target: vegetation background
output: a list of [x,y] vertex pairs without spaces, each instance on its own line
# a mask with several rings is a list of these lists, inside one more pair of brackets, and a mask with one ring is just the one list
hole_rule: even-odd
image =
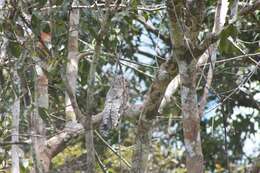
[[0,172],[24,173],[69,172],[111,172],[156,173],[187,172],[191,173],[214,172],[247,172],[258,173],[260,169],[260,76],[259,72],[260,52],[260,0],[211,0],[201,1],[189,0],[183,1],[165,0],[116,0],[0,0]]

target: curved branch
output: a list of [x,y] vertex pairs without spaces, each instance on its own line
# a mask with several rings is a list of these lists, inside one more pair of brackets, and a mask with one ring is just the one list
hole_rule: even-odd
[[145,28],[147,31],[151,32],[155,35],[157,36],[168,45],[171,44],[170,37],[166,35],[163,35],[162,32],[161,34],[159,30],[152,25],[147,23],[144,19],[139,16],[138,17],[137,15],[136,20],[142,24]]
[[[74,122],[70,122],[66,124],[66,126],[61,132],[56,135],[52,137],[47,140],[46,145],[48,149],[48,151],[46,151],[50,157],[51,158],[55,157],[55,156],[66,148],[70,140],[79,135],[83,134],[84,130],[83,126],[79,123]],[[138,117],[143,107],[142,103],[138,105],[128,105],[127,108],[124,113],[123,118],[134,118]],[[102,120],[102,112],[92,116],[92,121],[94,128],[98,128]],[[74,98],[70,99],[72,100],[72,101],[76,99]],[[72,92],[67,92],[70,93]]]

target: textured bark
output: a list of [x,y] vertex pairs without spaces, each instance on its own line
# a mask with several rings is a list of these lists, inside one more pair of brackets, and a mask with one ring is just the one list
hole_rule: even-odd
[[[19,99],[20,91],[20,79],[16,70],[15,69],[13,76],[13,80],[15,84],[16,90],[15,88],[16,93],[15,97],[14,102],[11,109],[12,111],[12,143],[19,143],[19,129],[20,111],[20,97]],[[13,144],[11,148],[12,166],[12,173],[18,173],[20,172],[19,159],[19,149],[18,145],[14,144]]]
[[58,153],[62,152],[68,145],[68,144],[72,138],[73,139],[78,136],[78,135],[83,134],[84,129],[82,125],[80,123],[72,122],[68,122],[67,124],[66,122],[66,127],[58,134],[52,137],[46,141],[46,147],[48,150],[48,151],[50,158],[51,158],[55,157]]
[[46,138],[46,131],[45,124],[43,120],[39,115],[39,111],[44,111],[48,110],[48,79],[47,77],[40,66],[36,65],[35,67],[36,71],[35,92],[35,106],[33,114],[31,117],[32,140],[32,148],[34,164],[34,168],[31,172],[42,173],[47,172],[49,169],[51,159],[47,151],[46,144],[45,146]]
[[[52,158],[65,149],[70,140],[79,135],[83,134],[84,130],[84,128],[81,123],[70,122],[68,123],[67,123],[65,128],[58,134],[54,136],[47,140],[46,145],[48,149],[49,156]],[[143,107],[143,105],[128,105],[125,111],[124,112],[123,117],[128,118],[137,118],[140,114]],[[103,118],[103,111],[99,113],[93,116],[92,117],[93,128],[98,128]],[[75,110],[77,109],[74,103],[74,101],[72,101],[72,104],[74,109]],[[71,100],[76,100],[75,99],[74,95],[71,99]],[[76,112],[76,116],[77,115],[77,111],[74,112]],[[70,92],[68,91],[68,93],[72,93]],[[83,116],[83,120],[85,121]]]
[[[69,80],[69,83],[74,94],[76,91],[76,85],[78,74],[78,63],[79,59],[78,54],[78,37],[79,33],[78,28],[80,15],[79,17],[79,9],[74,8],[70,11],[69,22],[69,28],[68,47],[68,60],[66,70],[66,76]],[[65,93],[65,107],[66,119],[69,121],[76,121],[76,116],[72,106],[71,103],[70,99],[67,93]],[[72,6],[73,5],[74,6],[78,5],[78,0],[73,0]]]
[[90,128],[88,129],[85,128],[85,145],[87,150],[86,163],[87,167],[86,168],[86,173],[95,173],[95,151],[93,137],[93,131],[92,122],[93,121],[89,120],[84,124]]
[[[170,22],[171,39],[174,46],[174,51],[178,65],[179,72],[180,76],[181,100],[182,113],[183,119],[183,128],[184,140],[186,152],[186,165],[188,173],[203,173],[204,168],[203,161],[203,157],[201,145],[200,128],[200,120],[198,108],[196,88],[196,67],[197,59],[201,56],[201,52],[197,50],[199,44],[197,39],[201,23],[203,19],[203,15],[204,7],[203,1],[178,1],[168,0],[166,4],[167,4],[167,10]],[[185,8],[185,12],[183,11]]]
[[140,119],[138,125],[136,135],[136,143],[135,141],[136,146],[134,150],[134,152],[132,160],[132,167],[131,172],[134,173],[145,173],[150,172],[146,169],[148,168],[149,159],[148,161],[149,155],[150,152],[151,154],[150,136],[151,138],[151,127],[152,123],[149,121],[144,120],[146,119]]
[[197,96],[196,89],[196,61],[189,62],[182,60],[178,60],[178,64],[180,76],[181,86],[181,97],[183,121],[183,128],[184,140],[186,152],[186,166],[189,173],[203,173],[204,166],[203,163],[203,157],[201,145],[200,128],[200,118],[198,110]]
[[156,115],[158,115],[158,110],[165,91],[167,86],[171,80],[172,76],[175,76],[177,71],[176,65],[171,58],[161,65],[157,73],[156,77],[149,90],[142,110],[140,114],[140,118],[138,124],[136,138],[136,148],[135,148],[132,160],[132,167],[131,172],[136,173],[142,173],[149,172],[149,170],[147,170],[148,162],[148,158],[150,151],[150,135],[152,128],[152,124],[151,120],[155,119]]
[[[219,0],[218,3],[215,18],[214,26],[213,31],[212,33],[216,33],[212,35],[213,41],[210,36],[204,41],[206,48],[204,48],[205,50],[202,54],[198,60],[197,64],[197,68],[198,68],[207,62],[208,58],[211,57],[213,62],[214,62],[215,50],[217,46],[215,42],[216,42],[218,37],[223,29],[224,29],[225,19],[227,11],[227,1],[223,0]],[[237,1],[233,3],[235,4],[235,5],[231,15],[232,19],[231,22],[235,22],[237,19],[238,15],[242,16],[254,11],[258,8],[259,8],[260,2],[260,0],[256,1],[252,4],[244,7],[238,12],[239,11],[234,12],[238,14],[233,14],[234,10],[235,10],[239,10],[237,8]],[[167,94],[162,102],[160,110],[160,112],[162,112],[164,107],[172,101],[172,99],[170,99],[174,94],[177,90],[176,89],[179,85],[180,84],[178,80],[173,79],[171,83],[170,84],[175,86],[177,87],[171,87],[169,84],[168,90],[167,88],[166,93],[171,93],[171,97]],[[202,105],[200,108],[200,115],[203,110],[204,110],[206,102],[206,95],[208,95],[208,89],[211,83],[212,79],[210,79],[213,74],[213,72],[211,68],[209,71],[208,77],[208,81],[204,91],[205,93],[201,101],[200,105]]]

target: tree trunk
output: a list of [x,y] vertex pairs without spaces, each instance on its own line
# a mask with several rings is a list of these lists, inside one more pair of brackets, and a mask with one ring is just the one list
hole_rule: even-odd
[[203,173],[204,168],[200,132],[200,118],[199,114],[197,97],[196,88],[196,64],[198,59],[202,54],[197,50],[198,46],[198,37],[200,29],[203,19],[204,5],[204,1],[179,1],[167,0],[166,4],[170,25],[171,37],[172,45],[174,45],[173,52],[177,61],[180,77],[181,100],[181,104],[183,120],[183,127],[184,141],[186,152],[186,165],[188,173]]
[[19,148],[17,144],[14,144],[19,142],[19,129],[20,111],[20,79],[16,70],[14,70],[13,79],[13,80],[15,84],[15,90],[16,94],[15,95],[15,99],[11,109],[12,109],[12,143],[14,143],[11,148],[12,164],[12,173],[18,173],[20,172],[19,159]]
[[86,161],[86,165],[87,165],[86,169],[86,173],[95,173],[95,151],[93,137],[93,128],[92,124],[91,115],[90,117],[86,119],[86,124],[88,128],[85,128],[85,145],[87,150]]
[[181,88],[181,102],[183,121],[183,126],[184,140],[186,152],[186,165],[188,173],[203,173],[203,157],[201,145],[200,128],[200,119],[198,109],[197,97],[196,88],[196,62],[197,61],[193,60],[189,62],[183,58],[184,59],[178,59],[178,64],[180,76]]
[[[68,81],[74,93],[76,92],[76,86],[78,74],[78,60],[79,62],[78,53],[78,37],[79,33],[78,29],[79,21],[79,9],[75,8],[70,11],[69,22],[69,28],[68,47],[68,60],[66,70],[66,76],[69,81]],[[72,106],[71,103],[70,99],[66,91],[65,96],[65,106],[66,120],[71,121],[76,121],[76,116]],[[78,1],[77,0],[73,0],[72,6],[74,6],[78,5]]]
[[139,119],[139,124],[137,128],[136,141],[136,145],[133,156],[132,161],[132,167],[131,172],[136,173],[146,173],[150,172],[146,169],[148,169],[149,157],[149,153],[151,153],[151,147],[150,143],[151,137],[151,122],[148,123],[148,122],[143,119]]
[[43,112],[48,110],[48,79],[47,77],[40,66],[36,65],[35,67],[36,71],[35,92],[35,106],[33,114],[31,118],[32,137],[32,141],[33,147],[32,145],[33,154],[34,166],[34,170],[32,170],[32,172],[41,173],[47,172],[49,170],[51,159],[49,155],[48,154],[47,149],[45,144],[46,140],[46,128],[43,119],[39,116],[39,111]]
[[176,67],[176,63],[172,60],[171,56],[165,63],[161,64],[156,75],[155,79],[152,84],[150,88],[143,106],[139,120],[137,129],[136,140],[136,148],[133,155],[132,162],[133,162],[131,172],[136,173],[142,173],[149,172],[148,167],[148,158],[150,151],[150,139],[152,127],[152,120],[155,119],[158,114],[158,110],[160,105],[166,89],[173,76],[175,76],[177,71]]

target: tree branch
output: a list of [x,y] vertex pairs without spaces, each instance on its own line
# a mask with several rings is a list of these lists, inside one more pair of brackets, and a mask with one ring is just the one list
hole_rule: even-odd
[[[201,117],[203,113],[206,105],[207,103],[207,99],[209,91],[209,89],[211,86],[213,78],[213,74],[217,57],[217,50],[218,42],[213,44],[208,48],[208,53],[210,56],[209,55],[211,65],[210,66],[207,77],[206,82],[203,93],[202,97],[199,104],[200,105],[199,110],[199,114]],[[225,23],[225,19],[227,14],[228,8],[228,1],[226,0],[219,0],[218,3],[215,15],[215,17],[213,29],[213,33],[221,31]]]
[[147,23],[144,19],[139,16],[136,16],[136,20],[142,24],[146,29],[147,31],[151,32],[156,36],[157,36],[168,45],[171,44],[170,37],[168,36],[166,36],[160,33],[161,32],[152,25]]
[[245,15],[258,9],[260,9],[260,0],[256,0],[252,5],[248,5],[240,10],[238,13],[238,15]]
[[82,125],[84,125],[85,119],[85,117],[81,111],[78,105],[75,94],[74,94],[73,90],[68,81],[67,77],[66,77],[61,74],[61,76],[65,84],[65,88],[71,102],[71,104],[75,113],[77,118]]
[[[208,48],[212,46],[212,44],[219,40],[221,33],[227,29],[229,25],[227,25],[227,26],[219,30],[215,30],[215,32],[209,33],[202,43],[201,44],[198,49],[194,51],[196,55],[200,57],[198,60],[197,64],[197,68],[198,68],[206,63],[210,54],[209,55],[209,51],[207,51]],[[241,9],[239,13],[238,11],[238,15],[245,15],[257,9],[259,9],[260,0],[257,0],[254,4],[250,5],[247,6]],[[247,56],[246,55],[242,55],[234,58],[240,58],[254,56],[259,55],[257,54],[251,54]],[[170,87],[165,91],[168,93],[172,93],[173,96],[176,91],[174,86],[174,88],[172,91],[168,91],[172,88]],[[179,83],[176,81],[175,80],[175,84],[178,88]],[[162,112],[164,107],[163,105],[161,109],[160,107],[160,112]],[[222,62],[226,60],[220,60],[222,61],[216,61],[218,62]],[[232,24],[236,21],[234,19],[231,24]],[[166,102],[167,104],[170,102]],[[171,84],[173,82],[172,80]],[[168,98],[168,96],[165,97]],[[161,104],[164,105],[164,104],[165,103]]]
[[[209,46],[219,40],[220,37],[222,32],[223,32],[230,27],[229,26],[236,22],[236,20],[233,20],[231,23],[226,26],[221,30],[216,30],[216,32],[209,33],[205,39],[202,42],[196,50],[194,50],[196,57],[200,57],[208,48]],[[248,5],[242,8],[238,13],[239,16],[243,16],[260,8],[260,0],[258,0],[253,3],[255,4],[249,5]]]
[[[70,140],[79,135],[83,134],[84,130],[82,124],[73,122],[70,122],[66,124],[66,126],[61,132],[47,140],[46,145],[48,149],[48,155],[52,158],[65,149]],[[144,105],[140,104],[138,105],[128,105],[125,111],[124,110],[123,118],[137,118],[140,113]],[[103,112],[104,111],[92,116],[92,121],[94,128],[98,128],[102,120],[102,116]],[[72,103],[73,104],[76,99],[74,95],[73,97],[71,97]],[[67,91],[70,97],[71,95],[71,91]],[[69,88],[66,90],[70,90]],[[75,107],[75,106],[76,105],[72,106]],[[77,112],[79,111],[74,111]]]

